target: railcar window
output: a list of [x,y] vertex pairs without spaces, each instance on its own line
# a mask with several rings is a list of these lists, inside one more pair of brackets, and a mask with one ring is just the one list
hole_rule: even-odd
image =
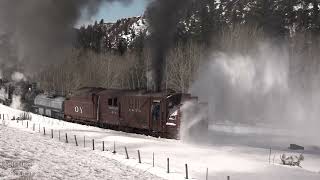
[[108,99],[108,105],[111,106],[112,106],[112,99]]

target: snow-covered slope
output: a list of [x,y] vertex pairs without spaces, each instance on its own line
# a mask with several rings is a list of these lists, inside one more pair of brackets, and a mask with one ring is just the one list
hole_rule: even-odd
[[[33,115],[33,119],[29,123],[29,129],[26,128],[26,123],[6,120],[6,126],[20,129],[13,132],[18,133],[21,131],[32,132],[32,126],[34,123],[38,132],[40,123],[40,132],[31,135],[37,137],[36,141],[42,142],[42,139],[65,146],[62,142],[66,133],[68,133],[69,141],[68,147],[76,149],[78,153],[84,153],[94,161],[102,156],[112,157],[113,145],[115,141],[117,154],[121,158],[115,159],[124,164],[131,166],[136,166],[138,157],[136,151],[140,149],[143,168],[144,172],[149,172],[166,179],[183,179],[185,170],[185,163],[187,163],[189,168],[189,177],[200,179],[205,179],[207,167],[209,171],[209,179],[226,179],[226,176],[231,176],[231,179],[248,180],[255,179],[268,180],[272,179],[291,180],[305,179],[316,180],[320,179],[320,155],[319,151],[315,151],[311,152],[307,151],[304,152],[305,159],[302,163],[302,168],[281,166],[279,156],[283,153],[288,153],[287,144],[283,144],[283,147],[276,146],[272,149],[271,162],[269,165],[269,148],[258,147],[245,140],[255,139],[255,134],[251,133],[246,136],[240,136],[243,140],[238,142],[239,135],[227,131],[222,134],[217,132],[211,132],[218,136],[213,137],[210,144],[194,145],[175,140],[162,139],[133,134],[126,133],[75,124],[43,117],[37,115]],[[18,116],[19,112],[4,106],[0,106],[0,112],[5,114],[5,119],[9,119],[14,115]],[[166,174],[167,158],[170,158],[170,174]],[[127,147],[130,158],[129,162],[125,157],[124,147]],[[104,147],[110,151],[102,153],[102,141],[106,142]],[[77,135],[79,147],[76,147],[73,135]],[[50,140],[50,131],[52,128],[54,132],[54,140]],[[92,143],[92,139],[95,139],[95,151],[91,151]],[[42,127],[46,127],[47,131],[47,135],[43,137],[43,131]],[[155,168],[152,167],[153,152],[155,155]],[[61,134],[61,142],[59,142],[58,135],[59,130]],[[84,135],[86,138],[86,148],[83,148],[84,144]],[[36,146],[42,146],[39,144],[32,144]],[[272,147],[272,143],[265,146],[267,146]],[[277,138],[277,133],[273,138]],[[300,153],[298,152],[289,152],[292,153]],[[96,165],[93,161],[92,165]]]
[[122,40],[128,45],[126,46],[131,46],[135,39],[142,34],[147,32],[147,23],[146,19],[142,16],[138,16],[136,17],[126,18],[118,20],[118,21],[110,26],[110,22],[105,34],[105,43],[111,45],[110,49],[111,48],[117,48]]
[[44,137],[38,134],[0,125],[0,157],[0,179],[37,179],[41,180],[50,179],[86,180],[91,179],[113,179],[117,180],[130,179],[163,179],[146,172],[130,167],[112,158],[95,153],[88,149],[79,148],[57,141],[53,141],[48,137]]

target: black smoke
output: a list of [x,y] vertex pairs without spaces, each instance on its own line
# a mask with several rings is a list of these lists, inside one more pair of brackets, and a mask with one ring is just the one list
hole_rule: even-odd
[[87,17],[88,18],[97,13],[99,6],[103,3],[121,2],[122,3],[127,4],[131,2],[131,0],[16,0],[0,0],[0,35],[3,33],[9,36],[6,41],[10,42],[4,45],[11,50],[10,52],[6,51],[0,54],[0,64],[13,64],[17,69],[20,65],[26,71],[32,72],[39,69],[42,65],[46,65],[61,62],[66,56],[67,49],[72,47],[72,44],[75,37],[75,25],[83,15],[84,10]]
[[160,91],[163,79],[163,72],[165,61],[165,57],[167,52],[171,45],[172,45],[177,26],[184,14],[186,9],[190,4],[191,0],[159,0],[155,1],[152,1],[149,5],[147,9],[146,15],[151,29],[151,39],[152,53],[153,55],[152,60],[153,80],[155,86],[153,90]]

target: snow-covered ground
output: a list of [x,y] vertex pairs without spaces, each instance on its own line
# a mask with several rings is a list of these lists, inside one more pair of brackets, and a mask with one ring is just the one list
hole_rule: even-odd
[[[38,171],[41,177],[50,167],[64,169],[77,169],[78,164],[73,161],[75,155],[79,155],[78,161],[82,160],[90,162],[86,167],[78,168],[79,172],[83,172],[84,177],[93,176],[97,179],[104,176],[101,171],[106,171],[106,177],[110,177],[110,171],[116,173],[120,179],[131,179],[135,177],[139,179],[155,178],[157,176],[166,179],[184,179],[185,165],[187,162],[189,169],[189,179],[205,179],[207,167],[209,179],[225,179],[229,176],[233,179],[245,180],[256,179],[262,180],[279,179],[283,180],[288,179],[292,180],[305,179],[316,180],[320,179],[320,150],[315,146],[307,144],[304,154],[305,159],[302,163],[302,168],[281,166],[279,156],[283,153],[288,153],[288,141],[283,141],[281,145],[282,136],[280,132],[270,136],[269,142],[265,140],[267,135],[263,133],[258,134],[254,132],[246,133],[227,130],[228,128],[211,127],[210,136],[203,144],[197,145],[176,140],[170,140],[120,132],[65,122],[36,115],[33,115],[32,121],[28,122],[29,128],[26,128],[26,122],[19,122],[7,120],[4,122],[7,126],[1,134],[12,131],[11,135],[18,134],[27,138],[30,145],[23,148],[34,147],[35,152],[41,151],[40,156],[46,159],[41,163],[35,163],[39,161],[32,161],[38,166],[32,167]],[[0,105],[0,113],[5,114],[5,119],[11,119],[13,115],[17,116],[19,111]],[[11,147],[18,146],[14,149],[19,149],[23,137],[18,143],[13,140],[9,143]],[[140,150],[141,156],[142,164],[138,164],[137,150]],[[70,172],[64,170],[62,174],[71,177],[76,172]],[[170,160],[170,173],[166,174],[167,162],[168,157]],[[127,147],[130,159],[126,161],[124,147]],[[109,152],[102,152],[102,141],[105,141],[105,147]],[[271,163],[269,165],[269,147],[272,147]],[[7,154],[14,156],[15,150],[6,150]],[[65,139],[65,133],[68,133],[69,144],[64,143]],[[79,147],[75,146],[74,134],[77,136]],[[116,145],[116,155],[112,155],[114,141]],[[95,139],[95,151],[92,151],[92,139]],[[102,165],[106,159],[110,159],[111,164]],[[152,167],[153,152],[155,159],[155,167]],[[65,159],[70,165],[59,163]],[[54,133],[54,140],[51,139],[51,128]],[[0,143],[7,143],[2,139],[7,139],[1,136]],[[46,136],[43,135],[43,127],[46,127]],[[56,152],[49,151],[51,148],[57,151],[56,155],[51,154]],[[49,158],[57,155],[65,158]],[[35,123],[36,132],[31,131]],[[59,130],[61,138],[59,143],[58,134]],[[50,161],[49,165],[43,165],[43,163]],[[42,165],[46,168],[40,168],[38,164]],[[94,172],[96,167],[100,173]],[[86,141],[84,149],[84,136]],[[40,147],[48,147],[43,149]],[[142,174],[144,176],[138,178]]]
[[39,179],[43,180],[48,179],[81,179],[85,180],[90,179],[116,179],[120,180],[125,179],[161,179],[147,172],[129,167],[114,159],[93,152],[88,149],[81,149],[66,145],[62,142],[54,141],[48,138],[35,133],[23,131],[10,127],[0,126],[0,158],[0,179]]

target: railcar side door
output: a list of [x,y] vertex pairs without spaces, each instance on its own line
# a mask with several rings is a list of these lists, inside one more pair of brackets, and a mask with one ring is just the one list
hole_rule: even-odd
[[161,124],[162,118],[162,111],[161,100],[159,99],[153,99],[151,103],[151,107],[150,112],[151,110],[151,129],[155,132],[161,132],[161,126],[162,122]]
[[118,97],[116,96],[103,96],[103,99],[102,97],[99,106],[100,104],[99,110],[100,108],[100,121],[108,125],[114,125],[118,126],[119,124],[119,106]]

